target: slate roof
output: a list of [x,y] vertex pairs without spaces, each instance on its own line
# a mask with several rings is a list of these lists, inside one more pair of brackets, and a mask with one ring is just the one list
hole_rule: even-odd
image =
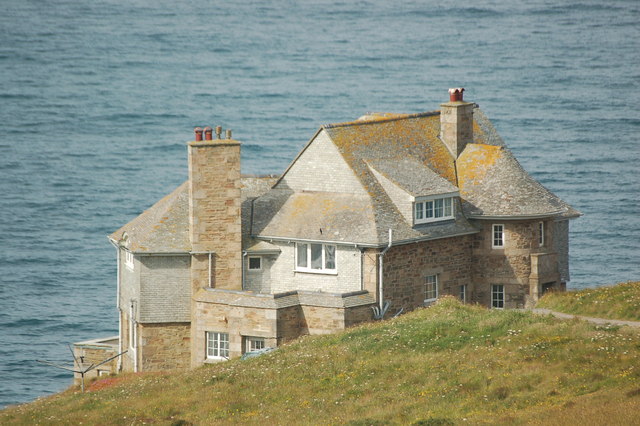
[[[466,218],[500,218],[509,219],[556,216],[567,218],[578,217],[579,213],[532,178],[519,164],[483,113],[474,108],[474,143],[468,145],[456,161],[440,138],[440,111],[415,114],[372,113],[352,122],[324,125],[319,132],[326,132],[364,189],[365,196],[334,192],[294,191],[273,186],[277,178],[242,177],[242,217],[243,249],[253,252],[275,252],[274,246],[262,240],[272,238],[351,243],[374,246],[387,245],[389,229],[393,229],[394,242],[441,238],[478,232]],[[109,236],[112,241],[120,242],[126,232],[128,249],[137,253],[188,253],[190,249],[188,226],[188,186],[186,182],[142,214]],[[389,197],[374,174],[372,168],[409,194],[415,197],[460,191],[461,201],[456,203],[455,220],[415,225],[408,222]]]
[[365,162],[371,167],[409,194],[415,197],[457,192],[458,188],[423,164],[413,158],[409,157],[410,158],[370,160]]
[[[279,189],[273,189],[255,201],[253,235],[261,238],[285,238],[333,242],[345,242],[378,246],[386,244],[388,239],[388,229],[394,229],[393,242],[440,238],[479,232],[467,220],[467,216],[478,219],[498,217],[508,219],[557,216],[574,217],[580,214],[528,175],[513,156],[484,114],[476,107],[474,111],[474,143],[468,145],[457,161],[440,138],[440,111],[415,114],[368,114],[352,122],[325,125],[319,130],[326,132],[362,185],[368,196],[329,192],[296,192]],[[460,191],[462,199],[457,205],[455,220],[423,224],[414,226],[405,219],[372,172],[372,168],[408,193],[416,197]]]
[[[160,200],[126,225],[109,235],[109,239],[116,243],[121,242],[125,233],[128,237],[126,248],[135,253],[155,253],[159,254],[178,253],[189,253],[191,249],[189,238],[189,225],[188,182],[184,182],[174,191]],[[243,201],[243,231],[244,235],[249,235],[248,227],[250,223],[247,207],[250,200],[268,191],[275,182],[276,178],[272,177],[244,177],[240,180],[242,185],[241,194]]]

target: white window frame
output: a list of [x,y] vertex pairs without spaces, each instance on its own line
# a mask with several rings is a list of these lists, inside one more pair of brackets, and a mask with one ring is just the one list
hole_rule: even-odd
[[261,337],[249,336],[245,336],[245,353],[254,352],[266,348],[265,339]]
[[227,333],[211,331],[205,331],[205,351],[207,359],[224,360],[229,359],[229,334]]
[[[262,257],[260,256],[248,256],[247,265],[247,270],[250,271],[261,271],[262,269]],[[257,259],[259,262],[259,266],[256,268],[252,268],[251,265],[251,261]]]
[[[337,274],[337,246],[332,244],[304,242],[295,243],[295,270],[299,272],[321,273],[326,274]],[[315,245],[316,250],[320,245],[321,249],[321,268],[315,268],[311,267],[312,256],[312,249]],[[301,247],[306,245],[305,265],[300,265],[301,259],[299,255]],[[333,252],[333,268],[327,267],[328,263],[327,254],[332,248]]]
[[505,244],[505,229],[504,224],[493,224],[491,230],[491,234],[492,248],[504,248]]
[[437,197],[422,197],[415,200],[413,209],[414,219],[414,224],[419,224],[437,222],[447,220],[451,220],[455,218],[455,196],[439,196]]
[[505,286],[502,284],[491,284],[491,307],[495,309],[504,309],[505,303]]
[[[439,282],[439,278],[437,274],[432,275],[425,276],[424,289],[424,303],[427,304],[431,303],[437,300],[439,293],[438,287]],[[433,286],[433,288],[430,287]]]
[[131,252],[127,250],[124,250],[125,254],[125,266],[129,269],[133,271],[134,269],[135,262],[134,261],[134,254]]
[[464,303],[466,303],[467,299],[467,291],[466,293],[467,286],[464,284],[459,286],[459,296],[460,300]]
[[539,247],[544,247],[545,245],[545,223],[541,220],[538,224],[538,229],[539,237],[538,239]]

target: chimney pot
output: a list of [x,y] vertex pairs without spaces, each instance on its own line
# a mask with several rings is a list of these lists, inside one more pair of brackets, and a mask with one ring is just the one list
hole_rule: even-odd
[[231,129],[227,129],[226,132],[226,138],[228,139],[232,139],[232,131]]
[[450,102],[463,101],[463,96],[464,88],[450,88],[449,91],[450,98]]
[[220,126],[216,126],[216,133],[217,139],[221,139],[222,129],[222,127]]
[[199,127],[197,127],[194,129],[195,135],[195,141],[202,141],[203,131],[203,129]]
[[205,138],[205,140],[209,141],[212,140],[212,128],[208,126],[204,128]]

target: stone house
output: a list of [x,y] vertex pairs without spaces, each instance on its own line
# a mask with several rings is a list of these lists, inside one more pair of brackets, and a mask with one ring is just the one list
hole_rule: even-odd
[[568,255],[568,222],[581,214],[550,192],[525,172],[477,105],[463,100],[463,89],[450,89],[450,99],[436,111],[413,114],[372,113],[349,122],[322,126],[279,178],[242,176],[240,170],[240,143],[217,127],[215,137],[211,128],[196,129],[195,140],[187,144],[189,180],[108,238],[117,249],[119,332],[119,351],[128,350],[117,368],[132,371],[195,367],[279,344],[306,334],[330,333],[361,322],[388,317],[430,304],[444,294],[494,308],[516,308],[531,305],[546,289],[564,289],[569,278]]

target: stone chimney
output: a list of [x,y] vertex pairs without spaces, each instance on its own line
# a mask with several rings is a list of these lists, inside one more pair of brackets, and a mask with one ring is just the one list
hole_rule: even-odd
[[[241,212],[240,171],[240,142],[232,139],[213,139],[211,127],[195,128],[195,141],[188,142],[189,196],[189,232],[192,249],[192,263],[191,268],[193,291],[203,287],[210,287],[242,290]],[[205,138],[201,140],[204,132]]]
[[468,143],[473,143],[473,113],[474,103],[465,102],[463,99],[464,88],[453,88],[449,90],[450,99],[449,102],[441,104],[441,112],[440,116],[441,122],[441,127],[440,138],[446,145],[455,158],[458,158]]

